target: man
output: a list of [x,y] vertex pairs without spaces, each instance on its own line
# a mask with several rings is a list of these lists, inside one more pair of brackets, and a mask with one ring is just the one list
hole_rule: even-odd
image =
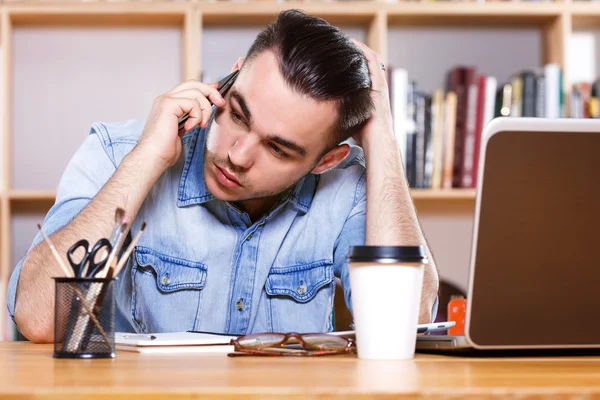
[[[145,125],[134,121],[112,124],[97,124],[71,160],[58,187],[56,203],[48,213],[43,227],[61,254],[82,237],[93,243],[111,233],[116,207],[122,207],[132,224],[130,233],[136,234],[144,220],[149,225],[117,282],[117,331],[155,332],[197,330],[237,334],[271,331],[319,332],[332,330],[332,309],[336,275],[342,280],[347,305],[351,307],[348,271],[345,259],[350,245],[426,245],[410,197],[393,129],[385,73],[375,53],[363,44],[349,39],[324,21],[295,11],[286,11],[256,38],[245,59],[239,59],[233,69],[241,69],[234,85],[223,99],[214,86],[188,80],[156,99]],[[53,341],[53,276],[63,275],[39,234],[11,277],[8,294],[9,310],[22,333],[33,342]],[[433,261],[425,271],[419,322],[431,321],[439,282]],[[178,135],[178,118],[189,112],[183,137]],[[352,136],[363,148],[345,143]]]

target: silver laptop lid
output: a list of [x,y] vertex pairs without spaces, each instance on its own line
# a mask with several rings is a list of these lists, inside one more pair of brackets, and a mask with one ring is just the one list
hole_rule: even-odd
[[597,292],[600,282],[600,150],[600,120],[592,120],[525,118],[500,118],[492,121],[485,129],[482,139],[471,259],[465,334],[475,348],[541,348],[600,347],[600,303]]

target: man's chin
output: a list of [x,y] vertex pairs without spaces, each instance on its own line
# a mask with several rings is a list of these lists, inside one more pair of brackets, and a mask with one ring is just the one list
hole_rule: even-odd
[[246,198],[242,194],[221,185],[217,182],[213,181],[213,177],[209,178],[211,179],[207,179],[206,184],[207,188],[212,195],[218,200],[231,202],[240,201],[244,200]]

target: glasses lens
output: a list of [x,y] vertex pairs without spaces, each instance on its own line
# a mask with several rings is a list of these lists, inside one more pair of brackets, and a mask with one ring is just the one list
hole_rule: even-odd
[[281,343],[285,335],[281,334],[273,333],[262,333],[260,334],[256,334],[243,336],[238,339],[238,344],[243,347],[258,348],[271,346],[276,345]]
[[309,345],[320,349],[331,350],[338,349],[342,349],[346,348],[348,341],[344,338],[336,336],[325,334],[303,334],[302,337],[305,342]]

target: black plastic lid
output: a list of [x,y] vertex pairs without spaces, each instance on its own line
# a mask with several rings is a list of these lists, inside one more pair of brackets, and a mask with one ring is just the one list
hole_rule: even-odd
[[423,246],[351,246],[347,258],[347,262],[369,262],[381,260],[384,260],[388,262],[423,262],[426,258],[425,251]]

